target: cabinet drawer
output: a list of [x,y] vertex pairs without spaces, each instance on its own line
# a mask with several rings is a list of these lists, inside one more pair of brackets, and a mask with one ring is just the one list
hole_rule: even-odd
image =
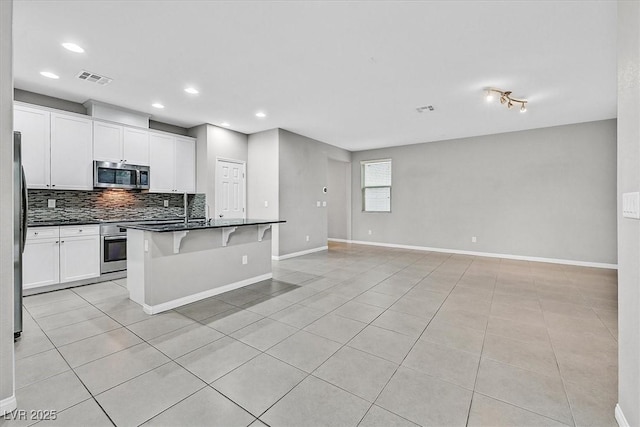
[[27,229],[27,240],[44,239],[59,238],[59,227],[32,227]]
[[77,226],[64,226],[60,227],[60,237],[68,237],[88,235],[99,235],[99,225],[81,225]]

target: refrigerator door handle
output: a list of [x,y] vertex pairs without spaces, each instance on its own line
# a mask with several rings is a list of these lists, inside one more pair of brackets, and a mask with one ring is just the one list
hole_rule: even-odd
[[28,203],[28,195],[27,190],[26,177],[24,171],[24,167],[21,166],[22,190],[22,225],[21,247],[20,249],[23,254],[25,248],[27,233],[27,225]]

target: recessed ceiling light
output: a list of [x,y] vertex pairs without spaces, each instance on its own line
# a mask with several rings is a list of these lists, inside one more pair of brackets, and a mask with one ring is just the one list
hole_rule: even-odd
[[59,76],[51,72],[47,71],[43,71],[39,73],[45,77],[52,79],[59,79]]
[[62,43],[62,46],[66,49],[73,52],[78,53],[84,53],[84,49],[78,45],[74,43],[66,42],[67,43]]
[[199,92],[198,90],[192,87],[188,87],[184,89],[184,91],[190,94],[198,94]]
[[165,108],[163,104],[158,103],[154,103],[153,102],[152,107],[156,108],[161,109]]
[[221,126],[225,127],[229,127],[230,125],[230,124],[226,122],[222,122],[221,125]]
[[255,114],[256,116],[257,117],[262,118],[266,117],[266,114],[263,112],[259,112]]

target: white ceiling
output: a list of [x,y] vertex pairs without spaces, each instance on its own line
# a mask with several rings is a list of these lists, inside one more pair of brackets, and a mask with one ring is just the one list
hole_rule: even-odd
[[[616,1],[516,1],[342,2],[86,1],[14,1],[14,71],[15,87],[77,102],[93,99],[152,114],[153,119],[186,127],[207,123],[230,122],[230,128],[247,134],[278,127],[351,150],[425,142],[612,118],[616,117]],[[522,114],[496,103],[486,104],[482,89],[488,86],[502,88],[530,101],[528,111]],[[114,79],[112,83],[103,87],[74,78],[82,68]],[[73,41],[86,49],[85,54],[75,54],[60,47],[64,41]],[[38,75],[44,69],[60,74],[60,80],[50,80]],[[416,113],[416,106],[434,105],[435,112]],[[200,95],[188,95],[182,90],[189,84],[198,88]],[[150,105],[159,101],[167,107],[159,111]],[[267,112],[267,118],[255,118],[256,111]]]

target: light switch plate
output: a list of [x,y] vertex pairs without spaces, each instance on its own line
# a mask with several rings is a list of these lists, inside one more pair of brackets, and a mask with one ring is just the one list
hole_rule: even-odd
[[327,206],[327,202],[325,201],[323,201],[322,204],[323,207],[326,207]]
[[164,200],[163,202],[163,206],[166,208],[169,207],[169,200]]
[[623,193],[622,197],[623,201],[623,217],[628,218],[636,219],[640,219],[640,192],[633,192],[631,193]]
[[316,202],[317,207],[320,207],[321,206],[321,202],[319,201]]
[[56,199],[48,199],[48,208],[55,208],[56,206]]

